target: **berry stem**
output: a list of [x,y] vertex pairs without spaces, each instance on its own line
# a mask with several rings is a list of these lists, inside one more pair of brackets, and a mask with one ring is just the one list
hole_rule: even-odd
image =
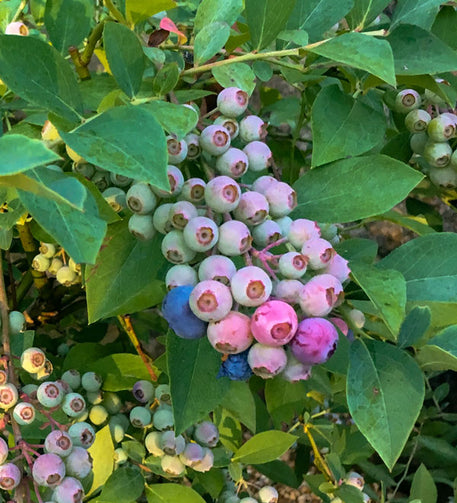
[[152,381],[156,382],[158,378],[151,364],[152,360],[145,354],[141,347],[140,343],[132,325],[131,320],[129,316],[123,316],[119,315],[118,319],[122,327],[127,334],[138,354],[141,358],[147,369]]
[[281,238],[281,239],[269,244],[265,248],[260,251],[260,253],[264,253],[273,248],[282,244],[286,243],[289,240],[286,238]]

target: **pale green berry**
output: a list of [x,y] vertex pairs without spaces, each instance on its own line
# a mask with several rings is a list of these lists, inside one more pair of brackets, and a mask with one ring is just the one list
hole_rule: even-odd
[[39,254],[34,257],[32,261],[32,265],[33,269],[39,272],[44,272],[48,270],[51,262],[50,259],[41,254]]
[[40,254],[46,258],[50,259],[54,256],[56,252],[56,248],[54,244],[50,243],[41,243],[41,244],[39,248]]

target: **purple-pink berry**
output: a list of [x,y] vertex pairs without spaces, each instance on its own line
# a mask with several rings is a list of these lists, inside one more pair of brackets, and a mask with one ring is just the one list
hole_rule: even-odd
[[217,248],[221,254],[229,256],[238,256],[247,252],[252,247],[252,237],[249,229],[244,223],[237,220],[229,220],[221,225],[219,228],[219,239]]
[[257,341],[263,344],[271,346],[281,346],[289,342],[295,334],[298,324],[298,318],[293,308],[288,304],[279,300],[272,300],[265,303],[258,307],[252,316],[251,325],[252,334]]
[[246,92],[236,87],[229,87],[224,89],[218,94],[217,99],[217,106],[220,112],[224,115],[228,117],[237,117],[243,113],[244,113],[248,105],[249,96]]
[[54,487],[60,484],[66,473],[65,465],[60,456],[52,453],[48,453],[40,456],[36,459],[33,465],[32,472],[33,477],[39,486]]
[[314,277],[307,282],[299,292],[299,304],[304,314],[308,316],[325,316],[342,301],[344,294],[342,285],[334,276],[327,274],[321,274]]
[[320,229],[315,221],[310,220],[306,219],[297,219],[291,223],[287,237],[289,241],[295,248],[300,249],[303,247],[304,243],[312,239],[320,238],[321,233]]
[[295,336],[290,343],[290,347],[293,354],[299,361],[306,365],[322,364],[330,358],[336,349],[338,338],[338,333],[334,325],[329,321],[323,318],[307,318],[299,324]]

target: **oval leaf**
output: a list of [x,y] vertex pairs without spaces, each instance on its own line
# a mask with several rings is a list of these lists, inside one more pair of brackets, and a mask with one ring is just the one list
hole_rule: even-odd
[[217,82],[223,87],[229,87],[234,86],[239,88],[251,95],[254,90],[256,77],[250,66],[244,63],[234,63],[232,64],[213,68],[212,73]]
[[192,503],[205,503],[205,500],[195,491],[189,487],[173,483],[164,483],[162,484],[154,484],[146,487],[146,495],[148,503],[175,503],[179,502]]
[[429,340],[427,344],[420,348],[417,358],[423,370],[452,370],[457,371],[457,325],[453,325],[443,330],[437,335]]
[[188,133],[195,128],[200,117],[194,108],[178,105],[172,103],[156,100],[147,105],[156,119],[167,132],[176,136],[180,140]]
[[212,57],[224,46],[228,39],[230,34],[230,29],[226,22],[215,22],[205,26],[196,36],[194,43],[194,52],[196,65],[197,64],[203,63]]
[[399,161],[383,155],[372,155],[342,160],[311,170],[297,180],[294,186],[298,196],[298,205],[294,212],[294,216],[307,218],[322,222],[348,222],[375,215],[385,212],[404,199],[409,193],[422,179],[423,175]]
[[232,26],[243,9],[243,0],[225,0],[222,2],[219,0],[202,0],[199,5],[196,14],[194,28],[197,33],[200,30],[206,25],[217,22],[225,22],[228,26]]
[[389,344],[373,340],[367,341],[356,340],[351,344],[347,384],[347,397],[350,414],[362,433],[381,457],[388,468],[392,469],[401,453],[422,407],[425,392],[423,375],[416,362],[405,352]]
[[233,462],[241,462],[245,464],[260,464],[272,461],[276,459],[289,449],[297,440],[296,436],[277,430],[262,432],[256,435],[243,444],[234,455],[232,459]]

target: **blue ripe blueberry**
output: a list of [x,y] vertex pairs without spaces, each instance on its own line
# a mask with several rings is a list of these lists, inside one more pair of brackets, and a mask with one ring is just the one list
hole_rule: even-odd
[[0,466],[0,488],[4,490],[8,490],[8,491],[12,490],[18,486],[21,480],[21,473],[19,469],[15,464],[11,463],[6,463]]
[[223,175],[225,175],[235,179],[240,177],[245,174],[248,168],[248,159],[246,155],[242,150],[232,147],[223,154],[217,158],[216,163],[216,167],[217,171]]
[[262,140],[266,137],[267,132],[266,129],[267,124],[259,117],[254,115],[250,115],[243,118],[240,123],[240,137],[245,143]]
[[198,318],[191,310],[189,304],[189,297],[194,287],[190,285],[188,286],[180,286],[172,289],[165,297],[162,306],[162,313],[172,329],[178,336],[187,339],[196,339],[206,335],[207,324]]
[[81,416],[84,412],[86,408],[86,404],[84,398],[78,393],[70,393],[64,396],[62,405],[62,409],[68,416],[72,417],[76,417]]
[[217,426],[213,423],[209,421],[204,421],[197,424],[193,434],[195,442],[196,441],[201,445],[208,447],[215,447],[219,440],[219,432]]
[[257,246],[264,247],[270,244],[274,243],[282,238],[281,230],[279,226],[275,221],[271,220],[266,220],[259,225],[255,226],[252,230],[252,234],[254,242]]
[[179,201],[174,203],[170,209],[169,218],[172,225],[175,229],[182,230],[185,228],[190,220],[198,216],[197,208],[189,201]]
[[79,446],[75,446],[70,454],[66,457],[65,461],[66,473],[69,476],[75,477],[79,479],[85,478],[91,472],[93,464],[92,459],[90,455],[87,450]]
[[84,389],[89,392],[93,392],[98,391],[101,387],[102,383],[102,379],[94,372],[87,372],[82,375],[81,380],[81,384]]
[[203,459],[204,455],[204,451],[202,447],[197,443],[188,443],[183,451],[179,456],[182,463],[187,466],[192,467]]
[[169,220],[169,216],[170,210],[173,205],[172,203],[167,203],[159,206],[155,211],[153,215],[153,226],[158,232],[162,234],[166,234],[172,230],[173,226]]
[[186,443],[184,438],[181,434],[176,437],[174,431],[169,430],[162,433],[160,439],[160,446],[165,454],[174,456],[182,453],[185,447]]
[[255,226],[262,223],[268,215],[269,211],[269,203],[263,194],[253,191],[249,191],[242,194],[238,206],[234,211],[234,215],[236,219],[241,221],[248,225]]
[[167,139],[167,143],[168,159],[169,163],[174,164],[178,164],[182,162],[186,158],[188,150],[188,146],[185,140],[180,141],[173,137],[168,135]]
[[155,410],[153,418],[153,425],[156,429],[161,431],[166,430],[173,428],[174,424],[174,419],[171,407],[166,404],[162,404]]
[[166,432],[151,431],[153,432],[148,433],[144,441],[146,449],[150,453],[154,456],[159,457],[163,456],[165,453],[160,446],[161,444],[161,437]]
[[247,155],[248,161],[248,168],[250,172],[257,172],[262,171],[266,169],[271,166],[272,160],[272,153],[269,147],[265,143],[258,141],[253,141],[244,146],[243,152]]
[[150,424],[152,418],[150,410],[146,407],[136,406],[130,412],[130,421],[132,425],[136,428],[144,428]]
[[69,455],[73,448],[73,442],[69,434],[65,432],[59,430],[55,430],[50,433],[47,436],[44,443],[45,449],[46,452],[55,454],[61,457],[65,457]]
[[243,254],[251,248],[252,244],[252,239],[250,231],[246,224],[237,220],[229,220],[221,225],[219,228],[219,232],[218,249],[221,254],[228,256],[238,256]]
[[26,321],[24,316],[21,312],[17,311],[11,311],[9,314],[9,330],[11,335],[16,335],[22,332],[26,329]]
[[102,195],[107,203],[108,203],[115,212],[119,212],[124,209],[127,205],[126,200],[126,193],[122,188],[118,187],[110,187],[103,191]]
[[231,212],[238,206],[241,194],[241,190],[238,184],[231,178],[227,176],[217,176],[208,182],[205,188],[205,199],[208,206],[213,210],[220,213]]
[[186,135],[184,139],[187,145],[187,159],[192,160],[196,159],[200,156],[201,152],[201,148],[199,142],[199,135],[193,133],[189,133],[191,134]]
[[76,478],[70,477],[65,477],[62,481],[54,490],[52,498],[55,503],[82,503],[85,495],[84,490],[80,482]]
[[195,286],[198,281],[197,274],[194,268],[186,264],[176,265],[171,267],[168,271],[165,278],[165,283],[168,290],[181,286],[190,285]]
[[7,410],[17,404],[18,398],[18,392],[16,386],[11,383],[6,383],[0,386],[0,409],[4,409]]
[[135,213],[142,214],[149,214],[153,212],[157,205],[157,196],[153,193],[149,184],[143,182],[139,182],[133,184],[129,189],[126,195],[126,202],[129,209]]
[[222,363],[218,373],[218,377],[228,377],[230,380],[243,381],[247,380],[253,373],[248,363],[247,358],[249,352],[249,348],[241,353],[235,354],[230,354]]
[[78,446],[87,449],[94,443],[95,439],[95,431],[93,427],[89,423],[82,421],[84,422],[78,422],[70,426],[68,433],[72,440],[74,446]]
[[32,473],[34,481],[40,486],[51,487],[55,487],[60,484],[66,473],[64,461],[57,455],[52,453],[47,453],[38,457],[33,464]]
[[13,410],[13,416],[17,423],[21,425],[25,425],[30,424],[35,420],[35,410],[34,406],[30,403],[25,402],[21,402],[16,404]]
[[249,98],[248,94],[244,91],[236,87],[229,87],[224,89],[218,94],[217,99],[217,106],[220,112],[224,115],[228,117],[237,117],[245,112],[246,108],[247,109]]
[[197,284],[192,291],[189,300],[189,304],[190,308],[195,315],[202,320],[208,322],[218,321],[225,317],[230,312],[233,302],[230,288],[220,282],[212,280],[206,280]]
[[183,233],[184,241],[189,248],[197,252],[204,252],[209,250],[215,246],[219,237],[219,231],[216,223],[212,219],[202,216],[196,216],[190,220],[184,229]]
[[184,465],[177,456],[164,455],[161,459],[161,467],[163,471],[172,477],[179,477],[184,475],[185,471],[185,467]]
[[182,173],[179,168],[173,165],[168,165],[167,170],[167,175],[170,187],[170,191],[163,190],[153,186],[151,186],[151,190],[158,196],[161,198],[170,198],[179,195],[182,189],[184,182],[184,178]]
[[46,258],[50,259],[55,255],[56,251],[56,247],[54,244],[50,243],[46,243],[42,242],[39,248],[40,254]]
[[184,182],[180,196],[181,199],[194,203],[194,204],[199,203],[204,200],[206,182],[199,178],[190,178]]
[[231,277],[236,273],[236,266],[230,258],[222,255],[211,255],[202,261],[199,266],[198,273],[198,277],[200,281],[209,280],[213,280],[218,281],[228,286],[230,283]]
[[233,118],[221,115],[222,116],[220,116],[214,120],[214,124],[218,125],[222,125],[224,127],[228,130],[232,141],[234,139],[238,136],[239,132],[239,125],[235,118]]
[[162,241],[161,248],[162,253],[168,261],[174,264],[183,264],[189,262],[195,258],[196,252],[187,246],[182,231],[175,229],[166,234]]
[[166,403],[170,404],[171,402],[170,386],[167,384],[160,384],[162,385],[158,385],[155,391],[156,397],[161,403]]
[[199,140],[201,148],[206,152],[211,155],[216,156],[221,155],[230,148],[231,139],[229,131],[225,127],[218,125],[212,124],[214,125],[207,126],[202,132]]
[[145,380],[140,380],[135,383],[133,387],[132,392],[136,400],[142,403],[147,403],[153,400],[155,393],[153,384],[149,381]]
[[128,229],[130,233],[138,239],[144,241],[150,240],[154,237],[155,233],[155,229],[153,224],[153,220],[152,216],[148,214],[144,215],[138,213],[134,213],[129,219],[128,224]]

